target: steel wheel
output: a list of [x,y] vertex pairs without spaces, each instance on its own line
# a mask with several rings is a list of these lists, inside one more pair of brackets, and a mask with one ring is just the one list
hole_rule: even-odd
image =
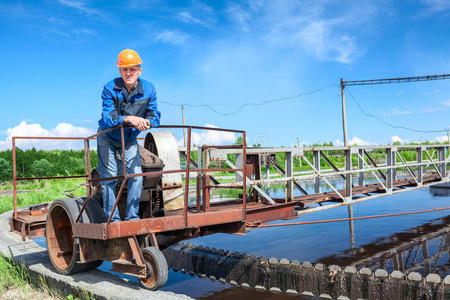
[[160,250],[154,247],[147,247],[142,250],[143,255],[147,265],[148,277],[140,279],[140,283],[146,288],[152,290],[156,290],[164,286],[167,281],[168,277],[168,267],[166,259],[163,254]]
[[[58,273],[65,275],[88,270],[98,267],[102,262],[101,260],[84,263],[79,263],[79,252],[78,250],[79,240],[73,237],[73,226],[83,203],[83,199],[57,199],[50,205],[47,218],[45,234],[49,258],[53,266]],[[100,217],[95,217],[94,215],[100,216],[98,210],[94,205],[94,201],[90,201],[86,210],[89,210],[81,216],[81,223],[93,223],[101,221]]]

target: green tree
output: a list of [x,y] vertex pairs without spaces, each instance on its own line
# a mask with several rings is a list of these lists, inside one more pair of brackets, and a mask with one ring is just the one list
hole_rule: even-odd
[[30,172],[32,176],[38,177],[47,176],[52,176],[53,171],[53,167],[51,163],[48,160],[44,159],[39,159],[41,160],[36,160],[32,163]]
[[242,136],[239,136],[240,137],[237,137],[236,141],[232,144],[234,145],[241,145],[243,144],[243,140]]
[[11,163],[2,158],[0,158],[0,181],[4,181],[11,180],[12,178],[12,168]]

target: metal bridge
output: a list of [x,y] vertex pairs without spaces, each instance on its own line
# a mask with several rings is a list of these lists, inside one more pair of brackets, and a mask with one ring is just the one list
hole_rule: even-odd
[[[450,145],[441,145],[397,145],[330,147],[252,148],[248,147],[246,151],[246,181],[253,191],[247,196],[257,202],[261,202],[269,205],[279,203],[292,204],[297,206],[297,215],[353,204],[372,199],[422,188],[450,181],[448,166]],[[219,162],[235,169],[242,168],[242,154],[240,149],[230,149],[226,147],[202,146],[191,150],[199,153],[197,162],[192,162],[192,167],[206,169],[211,168]],[[222,183],[214,177],[214,172],[198,172],[197,177],[197,184],[201,183],[202,191],[224,188],[237,188],[242,186],[242,172],[237,172],[237,181]],[[272,184],[283,184],[285,188],[285,198],[272,198],[264,187]],[[311,171],[294,172],[294,162],[305,167]],[[314,182],[314,191],[308,191],[304,184],[308,182]],[[203,204],[208,205],[210,201],[208,193],[203,193]],[[276,155],[282,153],[285,158],[284,164],[277,161]],[[336,166],[336,157],[344,163],[344,167]],[[186,149],[181,148],[179,154],[186,159]],[[230,155],[236,155],[236,164],[230,161]],[[269,174],[268,169],[276,170],[277,174]],[[265,175],[261,170],[265,168]]]

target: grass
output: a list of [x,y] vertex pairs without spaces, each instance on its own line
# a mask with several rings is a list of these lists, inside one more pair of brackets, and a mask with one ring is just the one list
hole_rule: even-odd
[[[17,196],[17,206],[20,207],[47,202],[50,202],[57,199],[68,198],[62,194],[63,192],[75,188],[86,181],[82,178],[75,178],[77,179],[43,180],[38,180],[22,182],[17,186],[17,190],[25,190],[30,192],[18,193]],[[2,213],[13,209],[13,195],[0,197],[0,213]],[[76,196],[84,196],[86,191],[85,187],[81,187],[72,192]],[[0,185],[0,190],[7,190],[12,191],[13,187],[11,183]]]
[[13,263],[11,259],[0,254],[0,290],[4,290],[12,286],[21,286],[25,284],[30,284],[31,280],[25,266],[21,265],[17,265]]
[[71,300],[79,300],[83,299],[90,300],[96,300],[87,290],[77,290],[75,295],[71,294],[67,296],[64,296],[59,292],[48,285],[47,281],[43,277],[33,278],[23,264],[17,264],[10,258],[0,254],[0,299],[37,299],[60,300],[64,299]]
[[[47,299],[51,300],[66,299],[70,300],[89,299],[94,299],[87,290],[79,290],[73,295],[69,295],[66,297],[48,285],[47,281],[42,276],[36,279],[31,277],[25,266],[16,264],[13,260],[0,254],[0,299]],[[85,182],[83,178],[76,178],[78,179],[26,181],[17,186],[17,190],[26,190],[30,192],[16,194],[18,207],[52,201],[64,197],[63,192],[77,187],[81,184]],[[13,196],[0,197],[0,213],[13,209]],[[85,196],[85,188],[81,187],[72,192],[76,196]],[[6,190],[11,191],[13,188],[12,184],[4,184],[0,186],[0,190]]]
[[54,290],[45,285],[39,284],[45,281],[41,279],[37,281],[32,278],[24,265],[15,264],[10,258],[0,255],[0,298],[3,299],[64,299]]

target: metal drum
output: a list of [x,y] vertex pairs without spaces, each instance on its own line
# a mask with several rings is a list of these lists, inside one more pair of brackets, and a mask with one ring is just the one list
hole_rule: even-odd
[[[150,132],[146,135],[144,147],[159,157],[163,161],[164,165],[163,171],[172,170],[180,170],[180,157],[177,142],[171,131],[158,131],[156,132]],[[162,182],[164,209],[166,213],[172,211],[178,210],[184,208],[184,192],[182,186],[182,174],[180,173],[162,174]]]

